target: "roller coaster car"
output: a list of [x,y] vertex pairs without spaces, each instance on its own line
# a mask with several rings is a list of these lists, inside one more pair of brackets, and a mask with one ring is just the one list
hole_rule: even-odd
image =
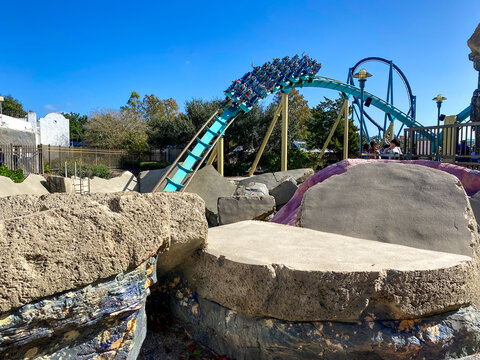
[[247,104],[245,104],[244,102],[240,104],[240,108],[246,113],[247,113],[251,110],[253,106],[247,106]]

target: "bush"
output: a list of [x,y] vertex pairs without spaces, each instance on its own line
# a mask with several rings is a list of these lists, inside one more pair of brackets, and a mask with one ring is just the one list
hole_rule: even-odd
[[139,166],[141,171],[149,170],[162,169],[171,165],[171,163],[169,162],[158,162],[154,161],[156,162],[140,162]]
[[4,164],[0,166],[0,176],[4,176],[9,178],[15,182],[15,183],[19,183],[23,182],[24,178],[23,171],[22,169],[12,170],[5,165]]
[[[91,178],[95,176],[107,179],[111,177],[111,170],[107,166],[103,165],[91,165],[83,163],[77,161],[76,172],[77,177],[83,178],[87,177]],[[67,162],[67,176],[70,177],[75,175],[75,162]],[[59,169],[59,173],[61,176],[65,176],[65,168],[64,166]]]

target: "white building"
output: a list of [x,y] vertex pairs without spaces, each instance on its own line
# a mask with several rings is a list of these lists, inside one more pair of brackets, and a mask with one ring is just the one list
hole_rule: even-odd
[[3,143],[11,143],[19,141],[17,136],[13,133],[17,130],[23,134],[30,134],[35,137],[35,145],[69,146],[70,141],[69,134],[69,120],[59,113],[50,113],[37,121],[36,113],[30,111],[25,118],[15,118],[4,115],[0,115],[0,131],[2,128],[10,130],[3,137],[11,137],[11,139],[5,139],[0,136]]

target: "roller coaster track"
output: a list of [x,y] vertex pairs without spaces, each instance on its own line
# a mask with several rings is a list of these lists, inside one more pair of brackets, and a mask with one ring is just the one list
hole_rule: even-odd
[[[215,115],[210,118],[201,130],[194,138],[186,148],[187,158],[180,164],[178,158],[154,189],[155,192],[166,179],[166,185],[163,190],[166,191],[182,191],[185,185],[186,178],[197,170],[206,157],[213,146],[223,134],[226,129],[240,112],[248,112],[251,108],[247,108],[238,106],[228,105],[223,108],[223,112],[219,115]],[[348,97],[353,96],[359,99],[361,92],[360,88],[337,80],[321,76],[310,76],[289,81],[284,86],[276,86],[270,94],[280,91],[287,93],[294,88],[313,87],[329,89],[339,92]],[[364,91],[364,98],[372,98],[371,105],[390,115],[395,120],[399,121],[408,127],[419,127],[423,126],[410,116],[385,101],[374,95]],[[169,174],[174,174],[172,178],[168,178]],[[202,131],[203,133],[202,138],[199,137]],[[208,124],[213,120],[213,122],[209,127]],[[193,146],[191,150],[189,148]]]

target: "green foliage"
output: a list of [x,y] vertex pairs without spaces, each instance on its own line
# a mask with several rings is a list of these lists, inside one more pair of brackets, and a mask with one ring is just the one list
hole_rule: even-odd
[[88,115],[81,115],[78,113],[69,112],[71,113],[61,113],[65,118],[69,119],[70,135],[70,140],[79,142],[83,141],[85,129],[83,128],[88,121]]
[[221,100],[217,99],[210,101],[205,101],[202,99],[195,99],[195,98],[189,101],[186,101],[185,105],[186,113],[187,118],[192,122],[197,131],[214,113],[216,111],[221,108]]
[[44,166],[44,173],[51,173],[52,171],[50,165],[46,164]]
[[154,161],[156,162],[140,162],[139,167],[140,167],[140,171],[153,170],[158,169],[162,169],[171,165],[171,163],[169,162],[158,162]]
[[4,164],[0,166],[0,176],[4,176],[9,178],[12,180],[16,183],[20,183],[24,181],[23,169],[12,170],[9,168]]
[[[287,165],[288,169],[311,168],[315,170],[320,167],[323,167],[323,163],[320,159],[319,154],[315,153],[308,153],[297,148],[295,147],[288,150],[288,156]],[[259,163],[260,169],[266,172],[272,172],[279,171],[281,167],[281,155],[274,153],[270,152],[263,155]]]
[[[102,164],[96,165],[92,165],[80,162],[77,161],[76,166],[76,171],[77,177],[86,178],[86,177],[93,178],[94,176],[102,178],[107,179],[111,177],[111,170],[106,166]],[[67,173],[68,177],[74,176],[75,172],[75,162],[71,161],[67,161]],[[61,166],[58,173],[62,176],[65,176],[65,166]]]
[[181,147],[186,145],[196,132],[193,124],[185,115],[181,114],[175,118],[165,118],[159,113],[153,115],[148,122],[148,144],[154,148],[164,148],[168,146],[174,146]]
[[[316,107],[312,109],[312,116],[306,121],[307,133],[306,139],[308,148],[312,149],[316,148],[321,150],[337,118],[343,104],[343,99],[339,98],[335,100],[331,100],[325,97],[325,101],[319,103]],[[339,123],[327,148],[339,153],[343,152],[344,126],[344,120],[342,119]],[[348,142],[349,152],[350,155],[355,155],[355,152],[358,148],[359,140],[358,129],[350,118],[349,121],[349,138]]]
[[23,109],[23,105],[16,99],[11,96],[13,95],[6,95],[5,97],[4,95],[4,100],[1,104],[2,110],[2,114],[9,116],[18,118],[22,118],[26,116],[27,112]]
[[163,119],[172,120],[178,117],[178,105],[174,99],[170,98],[162,100],[153,94],[149,95],[145,95],[142,101],[140,101],[140,96],[137,92],[133,91],[125,107],[121,107],[121,110],[125,110],[132,111],[147,121],[156,115]]

